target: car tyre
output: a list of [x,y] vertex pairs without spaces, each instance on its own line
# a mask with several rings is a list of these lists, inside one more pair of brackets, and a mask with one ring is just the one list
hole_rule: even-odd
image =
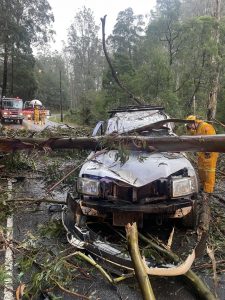
[[21,118],[19,121],[20,125],[22,125],[23,121]]
[[182,224],[185,228],[194,229],[197,227],[198,221],[198,213],[197,204],[197,200],[195,200],[191,211],[189,214],[185,215],[182,219]]

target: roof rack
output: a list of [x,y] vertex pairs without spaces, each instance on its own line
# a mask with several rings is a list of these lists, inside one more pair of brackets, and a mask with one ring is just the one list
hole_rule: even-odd
[[113,109],[107,112],[110,113],[112,115],[118,112],[124,112],[139,111],[156,110],[164,110],[164,107],[160,106],[146,105],[130,105],[126,106],[122,106],[115,109]]

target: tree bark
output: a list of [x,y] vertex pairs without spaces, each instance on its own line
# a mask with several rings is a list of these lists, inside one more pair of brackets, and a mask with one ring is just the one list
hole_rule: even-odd
[[218,49],[219,47],[220,35],[219,28],[220,16],[221,4],[221,0],[215,0],[216,8],[215,12],[212,14],[215,16],[217,24],[216,25],[216,29],[212,33],[214,37],[215,43],[217,47],[217,57],[213,56],[212,59],[212,66],[215,73],[212,84],[212,88],[209,94],[209,98],[207,116],[208,120],[213,120],[211,119],[215,118],[217,106],[217,97],[219,88],[220,68],[220,64],[218,60],[219,56],[220,57]]
[[40,139],[28,138],[0,138],[0,152],[11,152],[13,151],[30,149],[37,150],[46,150],[73,149],[87,149],[96,151],[104,148],[113,149],[117,149],[122,146],[123,149],[151,152],[197,152],[195,151],[204,152],[225,152],[225,134],[219,134],[221,135],[198,136],[170,136],[156,137],[115,135],[92,137],[61,138]]
[[6,96],[7,92],[7,85],[8,69],[8,49],[7,42],[5,42],[4,47],[4,54],[3,71],[3,76],[2,89],[2,93],[1,97]]

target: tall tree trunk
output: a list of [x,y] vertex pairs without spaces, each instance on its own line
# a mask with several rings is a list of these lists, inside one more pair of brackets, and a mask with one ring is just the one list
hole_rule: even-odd
[[218,49],[220,37],[219,26],[220,18],[221,0],[215,0],[216,9],[213,15],[215,16],[217,22],[216,29],[212,33],[215,37],[215,42],[217,46],[217,57],[213,56],[212,59],[212,65],[213,69],[215,72],[212,84],[212,88],[209,94],[208,104],[207,119],[209,120],[213,120],[211,119],[215,118],[217,106],[217,97],[219,88],[220,68],[218,61],[218,55],[219,57]]
[[5,42],[4,49],[4,56],[3,71],[3,75],[2,92],[2,96],[6,96],[7,88],[7,83],[8,67],[8,49],[7,42]]

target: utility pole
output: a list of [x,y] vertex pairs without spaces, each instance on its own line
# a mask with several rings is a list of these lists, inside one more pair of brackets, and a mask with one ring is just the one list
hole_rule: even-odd
[[62,95],[61,80],[61,69],[60,71],[60,106],[61,118],[61,122],[63,122],[63,112],[62,99]]
[[12,49],[11,60],[11,95],[13,98],[14,94],[14,49]]
[[196,114],[196,99],[194,94],[193,99],[193,112],[195,116]]

